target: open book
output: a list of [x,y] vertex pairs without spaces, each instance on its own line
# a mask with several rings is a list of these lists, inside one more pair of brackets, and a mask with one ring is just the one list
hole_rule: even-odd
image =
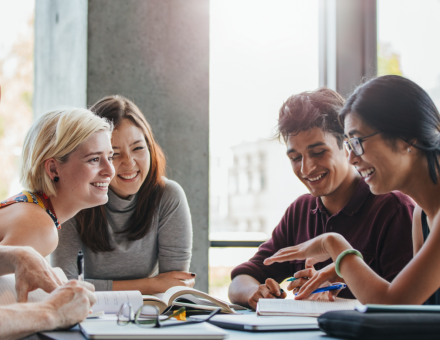
[[157,306],[161,313],[169,306],[184,306],[191,309],[208,310],[213,310],[217,308],[222,308],[222,313],[235,313],[236,310],[246,310],[247,308],[235,304],[231,304],[211,296],[208,294],[198,290],[187,287],[177,286],[168,289],[165,293],[152,295],[143,295],[143,304],[153,305]]
[[260,299],[257,305],[257,314],[265,316],[312,316],[316,317],[326,312],[340,310],[354,310],[357,305],[359,305],[359,300],[336,298],[336,301],[332,302],[328,300],[306,301],[308,300],[280,299]]

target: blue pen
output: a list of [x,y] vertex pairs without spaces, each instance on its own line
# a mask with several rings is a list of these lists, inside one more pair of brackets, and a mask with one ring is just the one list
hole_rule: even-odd
[[292,277],[286,280],[289,282],[291,282],[296,280],[299,278]]
[[[324,292],[329,291],[342,289],[346,288],[346,284],[342,284],[342,283],[340,284],[336,284],[325,287],[322,287],[317,289],[310,294],[312,294]],[[295,297],[297,294],[299,293],[295,293]]]

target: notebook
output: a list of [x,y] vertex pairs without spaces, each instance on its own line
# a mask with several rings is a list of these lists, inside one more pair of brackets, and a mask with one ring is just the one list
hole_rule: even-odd
[[192,324],[173,327],[155,328],[140,328],[134,324],[130,324],[123,326],[118,326],[115,321],[106,321],[97,320],[93,321],[85,321],[79,324],[81,331],[86,338],[91,339],[186,339],[190,340],[194,339],[221,340],[227,338],[227,333],[219,328],[207,323]]
[[309,301],[305,300],[283,299],[260,299],[257,305],[257,314],[265,316],[306,316],[317,317],[326,312],[340,310],[354,310],[357,305],[359,305],[359,301],[356,300],[338,298],[333,302],[326,300]]
[[[317,319],[310,317],[302,317],[280,316],[272,317],[274,316],[259,316],[254,313],[250,314],[234,315],[216,315],[208,322],[221,328],[255,332],[262,331],[289,330],[314,330],[319,329]],[[190,319],[202,319],[198,317],[190,317]]]
[[356,310],[363,313],[440,313],[440,306],[436,305],[390,305],[370,304],[365,305],[357,305]]

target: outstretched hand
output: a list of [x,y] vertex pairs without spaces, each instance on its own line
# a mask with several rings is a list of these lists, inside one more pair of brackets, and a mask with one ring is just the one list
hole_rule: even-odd
[[329,253],[325,247],[326,239],[334,233],[325,233],[301,244],[294,246],[284,248],[280,250],[270,257],[264,260],[264,265],[270,265],[277,262],[283,262],[295,260],[302,260],[309,259],[309,264],[313,265],[316,263],[325,261],[331,257]]
[[62,280],[57,275],[46,259],[31,247],[20,247],[17,251],[14,263],[15,270],[17,298],[18,302],[27,302],[28,298],[28,293],[39,288],[43,289],[45,292],[50,293],[63,284]]

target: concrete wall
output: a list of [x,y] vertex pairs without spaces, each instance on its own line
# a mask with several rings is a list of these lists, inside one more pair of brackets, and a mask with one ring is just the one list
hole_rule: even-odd
[[40,0],[36,2],[35,17],[35,50],[34,56],[35,68],[34,91],[34,100],[33,104],[35,118],[49,110],[61,106],[77,106],[84,107],[86,103],[87,75],[87,16],[88,4],[87,0],[64,1],[60,0]]
[[[91,105],[105,95],[120,94],[132,99],[140,108],[151,125],[155,136],[167,155],[168,165],[168,177],[178,182],[186,192],[192,215],[194,237],[193,256],[191,270],[198,274],[196,288],[208,291],[208,271],[209,155],[209,0],[87,0],[85,8],[78,6],[74,9],[70,2],[43,0],[38,0],[36,12],[36,80],[35,103],[35,111],[39,114],[44,106],[62,104]],[[62,13],[70,12],[70,24],[78,17],[77,23],[82,26],[87,18],[86,45],[78,46],[69,65],[66,53],[53,47],[77,42],[79,32],[67,25],[62,31],[47,20],[53,20],[55,11],[54,6]],[[80,80],[77,88],[61,85],[71,81],[76,73],[84,75],[86,87]],[[81,64],[82,53],[86,54],[86,64]],[[59,65],[54,73],[51,69],[53,64]],[[79,92],[85,93],[80,102]]]

